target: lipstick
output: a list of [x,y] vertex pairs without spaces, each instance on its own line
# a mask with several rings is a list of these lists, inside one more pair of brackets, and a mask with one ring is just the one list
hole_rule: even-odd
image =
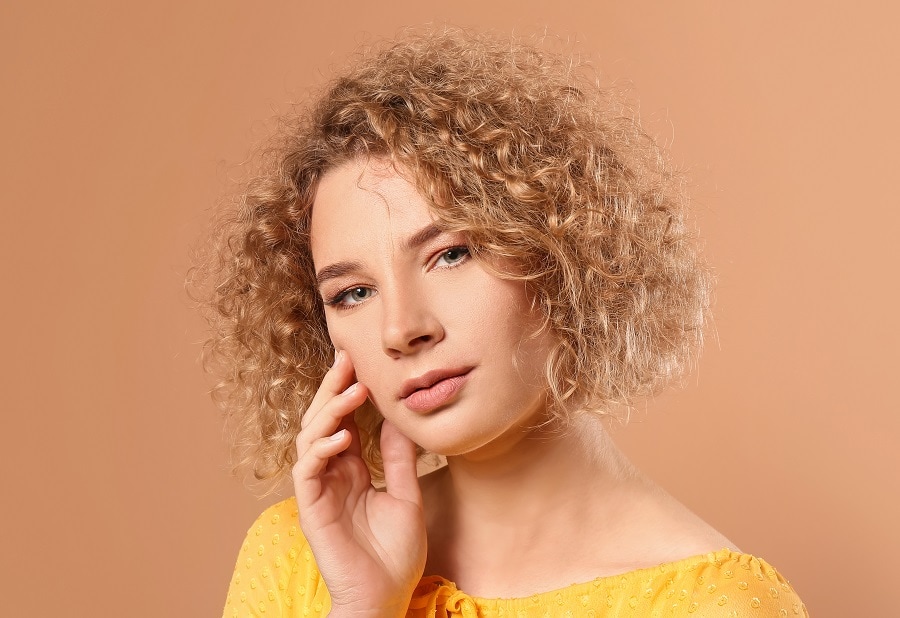
[[[446,404],[455,396],[468,380],[471,369],[465,369],[461,372],[446,376],[447,372],[431,372],[419,379],[405,383],[404,393],[409,392],[406,396],[400,398],[409,410],[421,413],[427,412]],[[427,384],[427,386],[415,389],[409,388],[413,384]]]

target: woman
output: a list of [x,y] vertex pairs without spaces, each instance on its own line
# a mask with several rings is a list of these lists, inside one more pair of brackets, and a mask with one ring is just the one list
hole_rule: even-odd
[[[450,31],[409,37],[365,56],[283,131],[261,175],[249,185],[239,210],[221,222],[211,352],[227,369],[219,390],[258,479],[291,478],[295,497],[268,508],[248,532],[234,574],[224,615],[437,616],[763,616],[806,615],[806,609],[785,580],[766,562],[742,551],[635,469],[609,439],[603,423],[682,373],[699,347],[708,298],[708,275],[687,230],[679,186],[658,149],[608,93],[581,77],[574,62],[519,43]],[[447,465],[418,477],[417,464],[426,453],[444,456]]]

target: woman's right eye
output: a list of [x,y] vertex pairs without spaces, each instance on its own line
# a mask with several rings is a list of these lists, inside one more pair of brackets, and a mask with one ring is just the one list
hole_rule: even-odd
[[334,306],[340,309],[347,308],[360,304],[372,296],[376,292],[372,288],[361,286],[356,286],[342,291],[325,302],[325,305]]

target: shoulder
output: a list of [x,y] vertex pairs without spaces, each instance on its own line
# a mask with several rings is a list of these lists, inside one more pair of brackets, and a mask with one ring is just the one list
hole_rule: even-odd
[[265,509],[255,520],[248,531],[247,540],[255,537],[261,540],[267,540],[273,547],[280,544],[282,535],[303,539],[299,529],[297,504],[295,499],[291,497],[274,504]]
[[270,506],[261,513],[249,528],[239,551],[227,596],[224,616],[290,616],[295,610],[312,615],[326,615],[331,606],[324,583],[316,567],[310,548],[300,529],[296,502],[293,497]]
[[264,510],[251,525],[241,546],[239,564],[246,571],[263,575],[269,566],[279,569],[287,563],[293,563],[305,552],[309,552],[309,547],[300,530],[296,502],[294,498],[289,498],[273,505]]
[[735,617],[754,617],[809,616],[806,607],[788,581],[772,566],[762,558],[728,549],[724,549],[696,558],[671,564],[674,577],[670,580],[672,585],[667,594],[679,598],[681,607],[686,607],[688,613],[716,618]]

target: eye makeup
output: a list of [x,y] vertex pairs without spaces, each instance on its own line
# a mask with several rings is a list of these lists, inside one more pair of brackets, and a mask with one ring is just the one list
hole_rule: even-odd
[[[377,293],[376,289],[370,286],[362,285],[354,285],[342,289],[332,296],[323,296],[323,302],[326,306],[333,307],[339,310],[345,310],[353,308],[363,303]],[[470,251],[467,245],[455,245],[440,250],[429,259],[430,266],[428,270],[445,270],[458,267],[470,259]]]

